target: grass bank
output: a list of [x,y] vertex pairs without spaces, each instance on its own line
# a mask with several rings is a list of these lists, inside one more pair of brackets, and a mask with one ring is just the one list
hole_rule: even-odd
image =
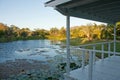
[[[70,40],[70,45],[74,46],[78,46],[86,44],[92,44],[104,42],[109,42],[105,40],[95,40],[83,42],[83,39],[81,38],[75,38]],[[120,47],[120,42],[116,42],[116,52],[120,52],[119,45]],[[102,50],[102,45],[96,45],[96,49],[98,50]],[[114,44],[112,42],[110,50],[113,52],[114,50]],[[104,46],[104,50],[107,51],[108,51],[108,45],[106,43]],[[100,58],[101,58],[101,53],[96,53],[96,56]],[[92,49],[94,47],[90,46],[85,47],[88,49]],[[108,55],[108,54],[104,54],[106,58]],[[67,42],[65,41],[61,41],[65,43]],[[110,41],[112,41],[111,39]]]

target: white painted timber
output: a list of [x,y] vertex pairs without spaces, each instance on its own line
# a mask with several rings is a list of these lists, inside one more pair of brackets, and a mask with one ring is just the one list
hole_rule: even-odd
[[71,1],[72,0],[55,0],[50,2],[44,5],[47,7],[48,5],[50,7],[54,7],[61,4]]
[[[104,61],[100,60],[96,61],[96,64],[93,65],[93,79],[91,80],[120,80],[120,56],[112,56],[108,58],[103,59],[105,60]],[[70,72],[69,78],[72,78],[68,80],[89,80],[88,77],[88,66],[89,65],[85,66],[84,70],[81,68],[74,70]]]

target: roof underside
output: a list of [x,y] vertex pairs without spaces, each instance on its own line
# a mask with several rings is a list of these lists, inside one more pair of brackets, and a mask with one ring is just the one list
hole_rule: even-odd
[[[60,4],[55,6],[56,10],[57,10],[64,15],[69,15],[75,17],[87,19],[98,21],[103,22],[110,23],[114,23],[118,21],[120,21],[120,16],[119,18],[120,12],[120,0],[73,0],[63,3]],[[54,1],[60,1],[58,0],[50,0],[52,1],[45,3],[48,4],[49,4]]]

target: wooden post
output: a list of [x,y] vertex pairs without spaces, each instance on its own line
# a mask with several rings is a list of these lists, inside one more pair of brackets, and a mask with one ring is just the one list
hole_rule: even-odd
[[115,57],[116,47],[116,25],[114,25],[114,55]]
[[94,46],[93,44],[93,52],[94,50],[93,55],[93,64],[95,64],[95,56],[96,52],[94,51],[96,48],[95,44]]
[[91,51],[89,51],[89,71],[88,76],[88,80],[92,80],[93,72],[93,52]]
[[104,59],[104,44],[102,44],[102,52],[101,57],[102,55],[102,62]]
[[108,57],[110,57],[111,45],[110,41],[108,44]]
[[67,40],[66,38],[67,45],[66,43],[67,51],[67,66],[66,70],[67,68],[66,72],[67,70],[67,75],[71,74],[70,73],[70,17],[71,16],[67,15],[66,20],[66,27],[67,25],[66,30]]
[[85,67],[85,51],[83,49],[82,54],[82,71]]

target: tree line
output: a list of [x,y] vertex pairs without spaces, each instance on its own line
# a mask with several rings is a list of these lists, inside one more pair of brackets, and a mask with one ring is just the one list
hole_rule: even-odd
[[32,31],[28,28],[24,28],[20,29],[20,28],[14,25],[7,26],[6,24],[0,23],[0,42],[6,42],[20,40],[26,40],[41,39],[47,39],[48,31],[44,29],[36,29],[33,31]]
[[[43,39],[58,40],[65,40],[66,38],[66,31],[65,27],[61,27],[59,30],[57,27],[50,28],[50,30],[40,29],[36,29],[33,31],[32,31],[28,28],[24,28],[20,29],[20,28],[14,25],[9,25],[11,26],[5,25],[7,24],[0,23],[0,42],[5,42],[19,40],[28,40]],[[88,25],[76,26],[70,28],[70,33],[71,39],[75,39],[78,38],[82,39],[83,42],[87,41],[98,40],[104,39],[108,40],[113,39],[114,33],[114,26],[110,24],[106,25],[102,24],[99,25],[95,24],[86,24]],[[120,26],[118,26],[120,25],[116,26],[116,30],[117,38],[118,40],[120,36]]]

